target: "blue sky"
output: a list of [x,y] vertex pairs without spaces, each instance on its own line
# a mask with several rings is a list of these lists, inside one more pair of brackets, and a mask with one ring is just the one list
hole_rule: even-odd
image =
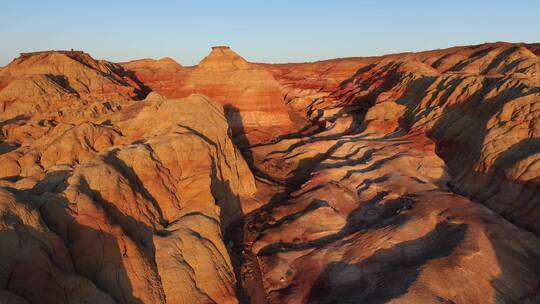
[[21,52],[51,49],[82,49],[96,58],[114,61],[124,61],[133,59],[171,57],[185,65],[194,65],[207,54],[211,45],[228,45],[250,61],[269,62],[296,62],[341,57],[374,55],[397,52],[433,49],[459,45],[476,44],[488,41],[540,42],[540,0],[500,0],[404,1],[347,0],[229,1],[133,1],[114,0],[104,1],[67,1],[1,0],[0,5],[0,65],[5,65]]

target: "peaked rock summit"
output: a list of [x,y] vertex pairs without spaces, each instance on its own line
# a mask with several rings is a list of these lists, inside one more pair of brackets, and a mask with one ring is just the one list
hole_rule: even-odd
[[238,55],[228,47],[220,46],[213,47],[210,54],[202,60],[199,64],[186,78],[182,89],[188,92],[199,92],[207,95],[215,100],[224,104],[231,126],[236,133],[245,132],[245,129],[256,129],[260,132],[266,132],[268,127],[288,129],[291,124],[287,109],[284,104],[279,84],[270,73],[248,62]]
[[198,65],[199,68],[206,68],[215,70],[224,69],[245,69],[250,67],[250,64],[242,57],[235,52],[228,46],[213,46],[210,54],[203,59]]
[[168,97],[184,97],[194,93],[201,93],[224,105],[228,119],[235,135],[245,135],[252,140],[268,140],[293,129],[293,124],[289,116],[288,110],[284,103],[283,96],[280,85],[268,71],[256,64],[250,63],[232,50],[227,46],[215,46],[207,56],[196,66],[192,68],[183,68],[174,73],[169,73],[159,69],[157,63],[152,63],[152,73],[148,73],[148,66],[143,67],[133,62],[127,63],[123,65],[127,70],[131,71],[152,90]]

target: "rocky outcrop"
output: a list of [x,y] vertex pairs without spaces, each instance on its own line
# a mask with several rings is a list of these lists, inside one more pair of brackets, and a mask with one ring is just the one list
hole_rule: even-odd
[[182,68],[182,65],[178,63],[172,58],[165,57],[158,60],[152,59],[144,59],[136,60],[124,63],[121,65],[128,70],[136,69],[137,71],[147,69],[149,70],[148,73],[155,71],[161,72],[162,71],[176,71]]
[[[51,132],[51,136],[2,155],[4,186],[10,186],[1,192],[0,203],[7,204],[2,213],[2,223],[6,236],[0,239],[7,251],[1,253],[5,280],[1,286],[12,296],[18,295],[32,303],[80,302],[119,303],[183,303],[236,303],[234,271],[222,236],[226,226],[240,217],[251,208],[240,204],[240,197],[250,197],[255,191],[254,180],[246,164],[228,135],[228,125],[221,106],[202,95],[194,95],[184,99],[150,101],[123,109],[106,124],[57,125]],[[53,282],[48,278],[50,271],[62,283],[48,287]],[[19,255],[21,249],[15,246],[24,246],[25,255]],[[16,237],[32,240],[28,245]],[[32,277],[41,268],[44,275]],[[49,248],[39,243],[49,241]],[[46,293],[49,298],[38,297]],[[19,196],[27,200],[16,200]]]
[[97,61],[84,52],[72,51],[45,51],[47,52],[24,53],[0,71],[0,117],[7,119],[20,115],[33,115],[45,112],[65,112],[85,105],[95,101],[113,101],[117,102],[139,98],[142,93],[141,89],[134,80],[126,76],[124,70],[120,65],[104,61]]
[[282,97],[279,85],[274,79],[271,74],[250,64],[227,47],[214,47],[209,55],[201,61],[197,67],[186,77],[185,84],[182,89],[186,92],[201,92],[224,104],[233,131],[243,131],[242,129],[258,129],[262,132],[267,132],[270,127],[277,128],[281,127],[285,128],[290,127],[291,122],[286,108],[282,101]]
[[144,92],[153,92],[161,94],[168,97],[187,97],[185,96],[175,95],[176,88],[182,84],[184,75],[189,68],[184,67],[173,59],[165,57],[158,60],[152,59],[146,59],[136,60],[124,63],[121,64],[131,78],[137,79]]
[[269,72],[255,64],[250,63],[226,46],[212,47],[211,53],[200,62],[196,67],[178,70],[172,78],[166,73],[160,73],[162,69],[155,68],[156,73],[147,74],[145,70],[132,63],[124,64],[127,69],[132,71],[151,89],[167,97],[178,97],[187,96],[193,93],[202,93],[224,105],[228,119],[235,135],[248,135],[252,142],[268,139],[291,130],[293,125],[290,119],[288,110],[284,104],[280,85]]

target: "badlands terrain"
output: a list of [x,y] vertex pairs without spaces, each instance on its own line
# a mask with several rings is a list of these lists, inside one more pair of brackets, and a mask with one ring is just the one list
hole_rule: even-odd
[[185,67],[169,58],[115,63],[96,59],[81,51],[48,51],[22,54],[0,70],[0,303],[521,303],[540,303],[540,44],[491,43],[479,45],[377,57],[347,58],[296,64],[252,64],[226,46],[217,46],[196,66]]

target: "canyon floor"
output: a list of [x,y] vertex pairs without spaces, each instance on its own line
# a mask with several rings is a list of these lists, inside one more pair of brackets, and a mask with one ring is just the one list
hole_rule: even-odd
[[81,51],[49,51],[24,53],[0,70],[0,303],[483,303],[540,303],[540,44],[499,43],[372,57],[342,58],[308,63],[266,64],[249,62],[226,46],[217,46],[196,66],[183,66],[171,59],[147,59],[118,63],[95,59]]

